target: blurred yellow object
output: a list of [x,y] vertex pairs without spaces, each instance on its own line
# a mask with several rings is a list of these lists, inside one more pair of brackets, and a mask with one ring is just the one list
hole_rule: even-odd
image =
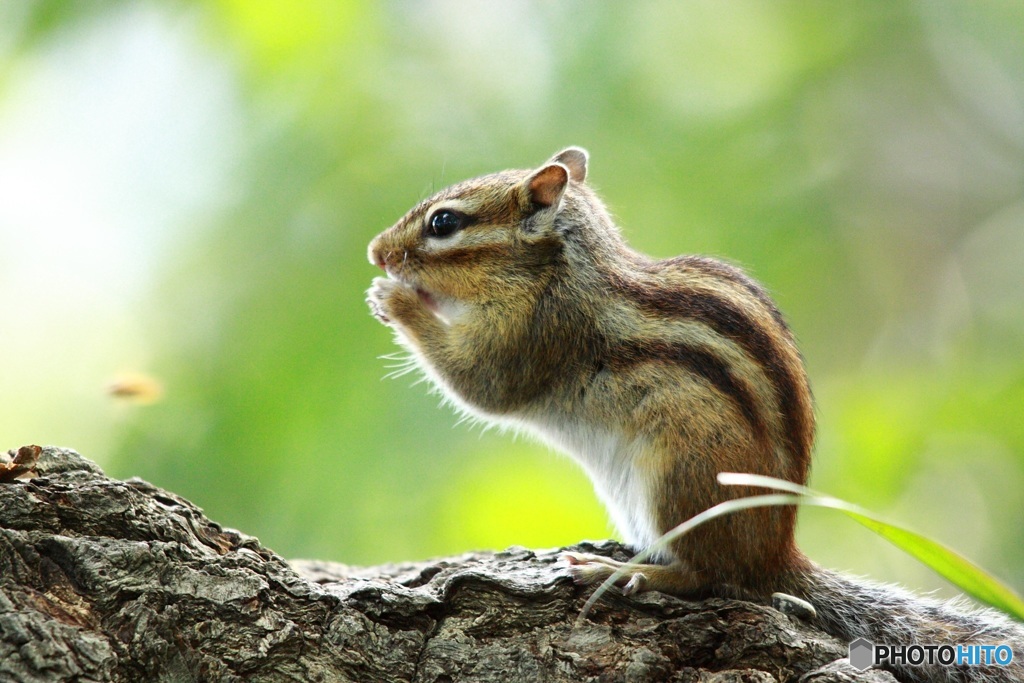
[[122,399],[143,405],[148,405],[159,401],[162,397],[164,392],[163,385],[156,379],[148,375],[140,373],[132,373],[118,376],[112,382],[107,385],[107,393],[114,398]]

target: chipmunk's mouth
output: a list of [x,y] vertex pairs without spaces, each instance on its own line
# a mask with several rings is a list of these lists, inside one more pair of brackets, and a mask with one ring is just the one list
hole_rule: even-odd
[[446,295],[430,291],[423,287],[414,273],[410,276],[403,267],[399,269],[386,264],[381,266],[384,270],[388,278],[397,282],[404,287],[414,291],[422,304],[439,320],[449,326],[467,312],[467,306],[456,299]]
[[439,304],[435,296],[421,286],[414,279],[399,273],[389,266],[385,266],[385,272],[389,278],[414,291],[425,307],[438,317],[448,323],[448,319],[443,310],[444,307]]
[[421,288],[415,288],[416,293],[420,300],[430,311],[439,316],[441,315],[440,307],[432,295],[427,291]]
[[412,286],[411,278],[407,275],[401,272],[393,266],[385,264],[380,266],[385,272],[388,278],[396,281],[406,286]]

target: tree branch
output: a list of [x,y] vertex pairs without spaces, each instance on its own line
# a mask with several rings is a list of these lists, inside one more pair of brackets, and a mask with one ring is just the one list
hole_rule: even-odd
[[[573,627],[588,590],[575,586],[557,561],[558,551],[516,548],[413,563],[362,568],[313,561],[286,562],[252,537],[220,527],[189,502],[140,480],[112,481],[94,464],[70,450],[44,448],[35,463],[23,452],[20,477],[0,483],[0,679],[20,681],[756,681],[893,681],[881,671],[857,672],[843,661],[846,645],[766,606],[731,600],[686,601],[655,593],[603,599],[584,626]],[[578,550],[627,558],[621,546],[609,542],[576,546]]]

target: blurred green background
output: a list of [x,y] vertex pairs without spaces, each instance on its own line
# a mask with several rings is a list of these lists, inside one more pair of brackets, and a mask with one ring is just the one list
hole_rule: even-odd
[[[742,264],[773,291],[801,342],[815,389],[821,429],[812,484],[938,537],[1024,589],[1024,3],[810,2],[332,2],[143,0],[134,2],[9,2],[0,4],[0,416],[4,447],[43,442],[74,447],[118,477],[140,476],[194,500],[214,519],[253,534],[284,555],[372,563],[512,545],[553,546],[612,534],[587,482],[570,461],[526,440],[463,425],[411,376],[381,381],[395,344],[367,312],[362,296],[375,272],[364,257],[367,241],[431,191],[466,177],[509,167],[533,167],[567,144],[591,150],[591,183],[601,191],[634,247],[657,256],[702,252]],[[807,509],[800,532],[807,553],[824,564],[930,589],[941,582],[839,514]],[[135,372],[162,385],[161,395],[117,399],[108,388]]]

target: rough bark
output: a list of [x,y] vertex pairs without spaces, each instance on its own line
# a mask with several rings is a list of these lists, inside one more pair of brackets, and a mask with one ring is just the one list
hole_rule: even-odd
[[[309,561],[288,563],[251,537],[219,526],[188,501],[140,480],[116,481],[73,451],[45,447],[33,467],[31,452],[0,477],[0,676],[3,681],[682,681],[893,681],[887,672],[856,673],[844,660],[846,645],[766,606],[724,599],[690,602],[651,592],[631,599],[609,595],[582,626],[573,624],[589,591],[572,584],[553,550],[509,549],[415,563],[365,568]],[[581,550],[626,558],[622,547],[610,542],[577,546]]]

